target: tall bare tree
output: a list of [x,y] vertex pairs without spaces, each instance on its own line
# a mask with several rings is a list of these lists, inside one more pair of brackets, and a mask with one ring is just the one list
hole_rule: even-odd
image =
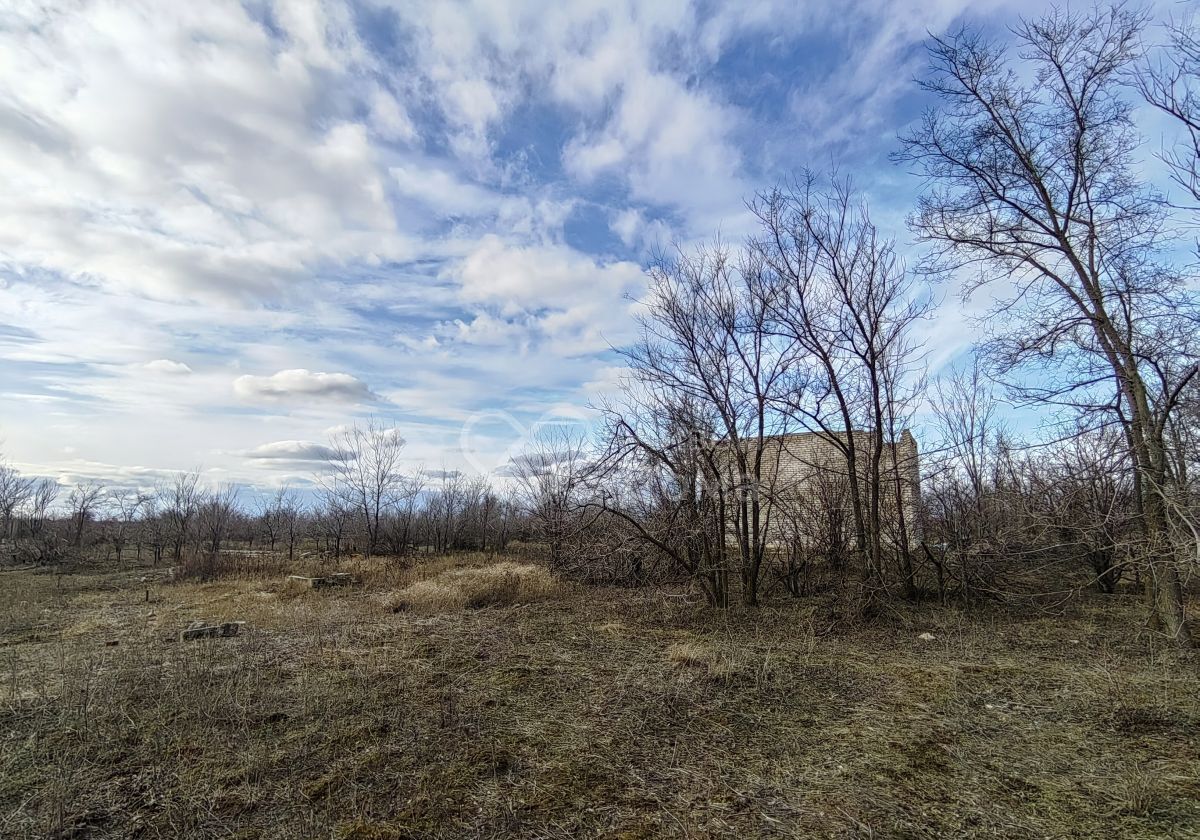
[[1169,531],[1163,499],[1171,479],[1164,429],[1181,391],[1196,370],[1176,342],[1194,330],[1196,308],[1179,273],[1158,263],[1165,218],[1160,200],[1139,180],[1133,154],[1140,144],[1122,79],[1140,58],[1139,37],[1148,17],[1141,11],[1120,5],[1088,12],[1056,11],[1014,27],[1021,68],[1032,71],[1026,82],[1006,49],[969,30],[930,42],[931,70],[921,85],[940,101],[903,140],[898,158],[929,182],[910,223],[922,240],[933,246],[930,270],[965,271],[967,294],[982,286],[1003,284],[1000,304],[992,311],[989,351],[1002,373],[1054,365],[1055,376],[1025,377],[1023,396],[1091,414],[1100,422],[1121,423],[1133,463],[1146,540],[1145,560],[1152,585],[1154,616],[1180,644],[1190,644],[1179,568],[1164,544]]
[[868,576],[883,580],[885,535],[896,547],[905,591],[916,595],[904,500],[911,491],[905,484],[896,444],[915,397],[923,358],[911,337],[914,324],[927,315],[933,301],[908,275],[892,240],[881,233],[871,219],[867,202],[849,179],[834,173],[826,186],[810,171],[795,185],[761,194],[751,206],[763,229],[750,246],[769,279],[762,286],[770,289],[768,327],[786,339],[790,348],[788,386],[777,395],[778,408],[843,455],[858,550],[865,556]]
[[[744,603],[757,604],[759,580],[768,547],[781,448],[771,441],[787,431],[787,417],[774,408],[787,373],[790,356],[789,342],[768,328],[777,293],[758,254],[745,248],[735,252],[720,243],[658,258],[651,267],[640,341],[623,353],[632,371],[632,397],[647,396],[657,434],[665,427],[693,436],[687,445],[695,448],[717,520],[718,542],[732,536],[738,574]],[[677,424],[680,406],[688,406],[694,420],[702,419],[710,425],[688,429]],[[659,465],[672,469],[672,457],[659,447]],[[725,563],[724,549],[714,546],[713,559]],[[673,466],[686,470],[691,466],[680,462]],[[652,454],[647,446],[640,447],[643,454]]]

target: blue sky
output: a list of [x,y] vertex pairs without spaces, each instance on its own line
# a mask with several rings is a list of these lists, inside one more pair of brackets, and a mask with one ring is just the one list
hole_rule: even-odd
[[[4,455],[22,469],[72,482],[87,477],[147,484],[167,471],[200,466],[212,482],[303,483],[333,428],[358,418],[381,415],[402,428],[414,466],[474,470],[494,469],[540,417],[587,417],[587,404],[615,383],[620,366],[609,348],[629,340],[647,252],[656,244],[740,237],[749,228],[743,200],[803,166],[839,165],[870,190],[877,221],[906,241],[903,218],[919,185],[886,161],[896,137],[924,105],[912,80],[924,69],[923,38],[963,23],[999,28],[1043,4],[935,0],[931,2],[499,2],[28,2],[0,10],[0,426]],[[963,352],[973,332],[949,289],[928,343],[935,367]]]

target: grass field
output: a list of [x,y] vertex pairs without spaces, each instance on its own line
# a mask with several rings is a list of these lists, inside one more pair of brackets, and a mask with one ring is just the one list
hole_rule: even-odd
[[[1200,837],[1200,682],[1196,670],[1133,632],[1136,599],[1087,596],[1057,608],[995,606],[971,614],[932,605],[906,607],[865,626],[831,621],[826,600],[785,601],[720,614],[655,591],[583,588],[518,563],[497,567],[471,557],[431,561],[405,571],[385,562],[349,564],[362,586],[312,591],[282,575],[190,584],[142,579],[149,571],[94,570],[59,576],[32,570],[0,572],[0,837],[296,837],[368,839],[438,837]],[[179,631],[194,619],[246,621],[236,638],[179,641]]]

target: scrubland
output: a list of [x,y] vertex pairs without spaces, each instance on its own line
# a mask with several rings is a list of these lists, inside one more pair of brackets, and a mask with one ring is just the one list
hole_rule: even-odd
[[[403,565],[385,559],[345,562],[358,585],[316,590],[271,569],[203,582],[171,582],[161,570],[85,567],[63,575],[35,569],[0,571],[0,837],[458,838],[463,837],[1200,837],[1200,676],[1175,650],[1128,632],[1140,605],[1134,596],[1082,596],[1061,604],[1007,602],[965,610],[933,604],[900,606],[870,622],[848,620],[831,595],[718,611],[662,590],[591,587],[570,583],[529,562],[466,555]],[[238,637],[180,642],[179,631],[195,620],[247,622]]]

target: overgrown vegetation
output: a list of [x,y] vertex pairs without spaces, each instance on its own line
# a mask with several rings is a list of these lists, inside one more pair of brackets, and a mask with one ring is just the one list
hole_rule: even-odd
[[534,565],[513,563],[505,561],[481,568],[454,569],[416,582],[388,596],[384,603],[395,612],[409,610],[435,613],[539,601],[556,596],[562,587],[544,567]]
[[[343,589],[299,588],[284,575],[243,574],[205,583],[142,582],[145,571],[93,568],[61,576],[30,570],[4,573],[0,596],[0,833],[7,837],[304,836],[375,838],[488,836],[1189,837],[1200,831],[1200,681],[1150,635],[1131,638],[1125,627],[1138,599],[1094,594],[1062,604],[1012,603],[964,611],[934,605],[904,606],[868,624],[838,620],[833,598],[767,598],[759,608],[716,612],[655,589],[571,588],[536,572],[538,587],[485,605],[458,597],[424,599],[397,613],[390,598],[468,581],[501,580],[525,566],[488,565],[487,555],[460,555],[402,567],[383,558],[346,564],[363,584]],[[248,621],[238,638],[180,642],[177,633],[193,619]]]
[[[1146,14],[1120,5],[1021,21],[1011,53],[970,30],[932,40],[924,87],[935,102],[895,158],[925,179],[910,226],[927,250],[910,268],[850,176],[811,172],[749,201],[760,228],[749,238],[660,256],[650,267],[637,341],[622,349],[627,375],[600,409],[600,434],[544,427],[493,478],[408,471],[399,430],[376,419],[339,428],[305,497],[286,487],[251,499],[236,485],[206,486],[194,470],[152,488],[80,483],[69,489],[0,464],[0,833],[10,837],[315,836],[346,838],[499,836],[1200,837],[1200,691],[1191,608],[1200,547],[1200,361],[1195,273],[1176,251],[1195,209],[1174,207],[1147,183],[1133,115],[1139,95],[1198,137],[1198,45],[1191,19],[1175,25],[1158,61],[1146,62]],[[974,356],[929,382],[917,329],[932,309],[937,279],[968,268],[969,290],[1005,286]],[[1040,409],[1050,435],[1023,440],[999,419],[1003,395]],[[1197,193],[1197,143],[1164,155],[1179,184]],[[237,636],[182,642],[178,631],[193,621],[245,623]],[[334,573],[338,586],[314,587],[312,578]]]

